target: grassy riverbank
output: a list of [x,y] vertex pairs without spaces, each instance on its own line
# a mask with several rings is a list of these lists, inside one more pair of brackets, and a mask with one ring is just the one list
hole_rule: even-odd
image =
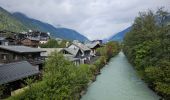
[[42,78],[42,80],[32,84],[28,84],[29,86],[28,88],[24,90],[25,91],[21,93],[11,97],[7,99],[10,100],[33,100],[37,99],[53,100],[76,100],[80,99],[80,95],[82,91],[86,89],[88,85],[91,80],[94,80],[96,75],[100,72],[100,70],[107,62],[111,58],[119,52],[119,47],[118,43],[114,42],[109,42],[101,48],[97,50],[97,54],[100,56],[99,59],[92,64],[88,65],[84,65],[76,66],[70,62],[64,59],[63,55],[56,52],[52,53],[48,60],[46,61],[44,70]]
[[127,34],[124,40],[124,51],[130,63],[131,62],[134,66],[138,73],[145,82],[157,93],[167,100],[169,100],[170,98],[170,47],[170,26],[165,24],[165,19],[168,13],[169,12],[164,11],[160,9],[155,13],[151,12],[153,11],[144,12],[139,14],[139,17],[136,18],[132,27],[132,30],[128,33]]

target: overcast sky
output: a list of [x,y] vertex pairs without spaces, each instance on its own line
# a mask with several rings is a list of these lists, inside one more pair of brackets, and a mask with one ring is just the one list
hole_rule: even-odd
[[158,7],[162,7],[163,5],[169,12],[170,10],[170,0],[0,0],[0,6],[6,9],[11,12],[21,12],[30,17],[33,18],[49,23],[57,27],[59,26],[74,29],[76,30],[90,39],[103,39],[108,37],[126,28],[132,24],[134,19],[138,14],[139,11],[145,11],[148,9],[154,10],[155,11]]

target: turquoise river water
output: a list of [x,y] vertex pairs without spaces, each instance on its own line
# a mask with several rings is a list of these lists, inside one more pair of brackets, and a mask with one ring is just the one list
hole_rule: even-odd
[[120,52],[118,55],[111,59],[109,63],[101,70],[101,74],[97,76],[97,77],[96,81],[89,86],[85,95],[82,96],[81,100],[159,100],[160,97],[157,95],[150,89],[147,86],[137,75],[135,71],[131,65],[128,62],[123,52]]

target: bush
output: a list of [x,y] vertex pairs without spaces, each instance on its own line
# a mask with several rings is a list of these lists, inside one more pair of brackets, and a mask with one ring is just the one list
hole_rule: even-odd
[[10,100],[27,99],[31,100],[40,99],[46,99],[48,100],[53,99],[57,99],[61,100],[66,99],[74,99],[74,100],[79,98],[79,95],[77,95],[81,90],[82,88],[86,87],[88,82],[89,82],[89,77],[92,76],[88,73],[90,73],[90,69],[88,66],[84,65],[77,67],[69,61],[65,60],[62,54],[59,54],[55,52],[53,53],[52,53],[50,57],[46,62],[45,66],[45,70],[43,74],[43,80],[40,82],[34,83],[31,87],[31,88],[26,89],[24,92],[16,96],[9,98]]

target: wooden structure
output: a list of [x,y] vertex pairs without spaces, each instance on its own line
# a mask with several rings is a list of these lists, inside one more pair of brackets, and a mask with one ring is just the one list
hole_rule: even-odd
[[42,63],[44,62],[44,58],[40,56],[41,51],[42,52],[46,52],[42,50],[41,49],[28,47],[24,46],[0,46],[0,64],[3,64],[8,63],[21,61],[25,60],[29,62],[33,65],[36,66],[37,69],[41,70],[42,68]]

